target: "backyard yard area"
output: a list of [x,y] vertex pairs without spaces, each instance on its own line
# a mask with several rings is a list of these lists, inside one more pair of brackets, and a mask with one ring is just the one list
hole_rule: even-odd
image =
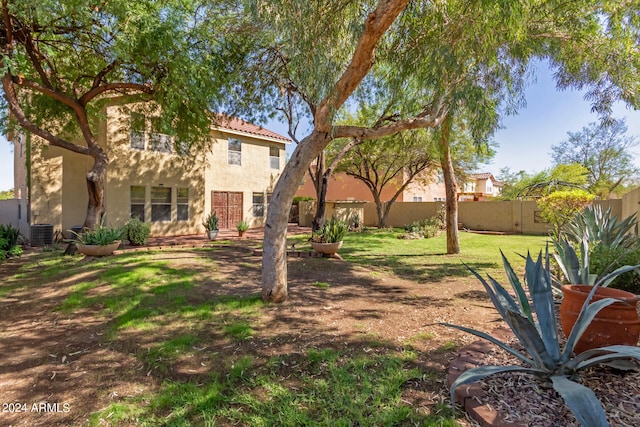
[[[343,259],[289,258],[289,299],[281,305],[266,305],[260,299],[260,257],[252,254],[260,241],[217,242],[206,248],[179,248],[121,253],[110,257],[63,256],[61,250],[31,251],[0,264],[0,389],[2,393],[1,425],[28,426],[82,426],[297,425],[445,425],[468,425],[463,414],[451,415],[444,372],[456,349],[475,340],[473,336],[439,326],[438,322],[454,323],[489,332],[500,325],[499,317],[481,286],[464,264],[505,282],[499,248],[519,270],[525,264],[519,254],[536,253],[545,246],[545,236],[493,236],[461,233],[461,255],[446,255],[444,236],[421,240],[398,240],[396,230],[349,233],[340,252]],[[297,236],[288,241],[297,250],[308,249],[307,236]]]

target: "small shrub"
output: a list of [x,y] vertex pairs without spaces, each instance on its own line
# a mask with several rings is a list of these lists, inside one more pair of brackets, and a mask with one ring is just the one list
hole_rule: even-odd
[[203,225],[207,231],[219,230],[218,229],[218,218],[215,212],[213,212],[208,215],[203,223]]
[[242,220],[236,227],[238,232],[246,232],[249,228],[249,227],[248,223],[244,220]]
[[150,224],[143,222],[138,218],[134,217],[129,220],[125,225],[123,231],[123,237],[127,239],[133,245],[138,246],[146,244],[148,238],[150,234]]
[[[626,248],[621,246],[615,247],[608,246],[602,243],[599,243],[591,249],[589,258],[590,270],[597,275],[601,275],[612,271],[623,266],[640,264],[640,248]],[[640,294],[640,275],[633,271],[621,274],[608,286],[636,294]]]
[[6,225],[0,225],[0,259],[4,259],[10,256],[18,256],[22,254],[22,248],[17,245],[19,235],[19,231],[10,224]]
[[434,237],[438,235],[440,231],[444,229],[444,222],[439,214],[438,215],[427,219],[424,219],[415,221],[408,225],[403,226],[406,232],[423,238],[429,238]]
[[567,223],[577,214],[583,210],[586,206],[592,202],[595,196],[584,190],[578,189],[564,190],[554,192],[540,199],[537,203],[541,210],[541,215],[543,220],[553,225],[552,233],[555,237],[559,236],[562,228]]

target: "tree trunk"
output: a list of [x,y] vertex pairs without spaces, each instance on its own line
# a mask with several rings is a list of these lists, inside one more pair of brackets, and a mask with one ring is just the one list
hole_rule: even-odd
[[94,230],[101,223],[102,217],[104,210],[104,192],[106,180],[107,168],[109,160],[106,154],[99,146],[95,146],[91,153],[94,160],[94,165],[88,173],[87,171],[86,179],[88,194],[88,201],[86,217],[82,227]]
[[320,230],[324,224],[325,220],[326,204],[326,196],[328,184],[328,173],[323,173],[318,182],[318,187],[316,191],[317,199],[316,206],[316,210],[314,218],[312,222],[312,231],[314,232]]
[[460,252],[458,237],[458,213],[457,184],[454,172],[454,169],[449,146],[449,138],[452,122],[452,118],[448,115],[442,123],[439,145],[440,149],[441,165],[444,177],[446,198],[445,202],[446,220],[447,254],[456,254]]
[[284,169],[275,186],[267,212],[267,216],[264,233],[262,268],[262,300],[272,302],[283,302],[288,297],[287,284],[287,267],[286,246],[287,220],[290,207],[299,184],[312,160],[323,150],[330,141],[329,133],[313,132],[298,145]]

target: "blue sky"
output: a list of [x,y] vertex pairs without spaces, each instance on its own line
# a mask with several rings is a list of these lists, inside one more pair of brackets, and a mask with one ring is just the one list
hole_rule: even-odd
[[[537,72],[537,81],[528,88],[526,95],[527,107],[521,109],[518,115],[505,118],[502,129],[496,133],[495,140],[498,145],[496,155],[490,164],[481,166],[481,170],[498,174],[501,168],[508,167],[513,171],[524,170],[528,172],[537,172],[551,166],[551,146],[565,140],[569,131],[576,132],[597,119],[597,115],[590,113],[590,104],[583,99],[584,93],[573,91],[557,91],[550,74],[543,64]],[[12,147],[4,138],[0,136],[0,190],[7,190],[13,187],[13,160]],[[640,141],[640,111],[629,110],[623,105],[617,105],[614,114],[616,118],[627,117],[628,135],[636,136]],[[286,125],[271,122],[267,127],[286,136]],[[640,166],[640,147],[636,147],[635,158],[636,165]],[[291,143],[289,153],[294,148]]]

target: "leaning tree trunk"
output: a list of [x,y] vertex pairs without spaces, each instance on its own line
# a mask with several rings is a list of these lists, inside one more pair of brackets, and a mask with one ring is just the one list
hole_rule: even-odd
[[86,179],[88,195],[88,200],[87,211],[83,227],[90,229],[95,229],[101,223],[102,215],[104,211],[104,192],[106,180],[107,168],[109,160],[106,154],[98,145],[94,150],[91,150],[91,154],[94,159],[94,166],[87,172]]
[[447,116],[442,124],[440,139],[439,143],[440,147],[440,156],[445,185],[445,202],[446,222],[447,254],[456,254],[460,252],[460,248],[458,238],[458,213],[457,184],[454,172],[454,169],[449,146],[449,138],[452,121],[451,117]]
[[275,186],[267,213],[267,217],[265,226],[262,265],[262,300],[273,302],[283,302],[287,297],[287,257],[286,250],[287,220],[292,200],[308,166],[312,161],[326,146],[330,141],[328,133],[313,132],[298,145],[284,169]]

